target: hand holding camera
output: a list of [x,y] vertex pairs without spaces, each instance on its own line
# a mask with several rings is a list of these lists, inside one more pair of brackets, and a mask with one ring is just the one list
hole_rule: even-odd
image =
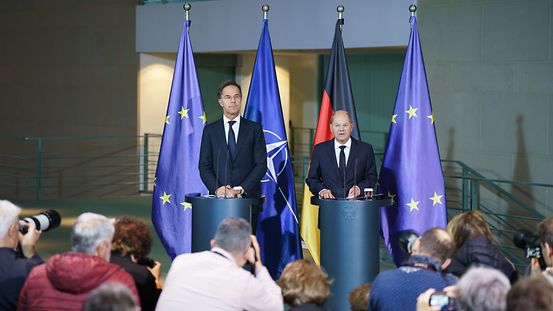
[[249,263],[253,265],[257,265],[257,264],[261,265],[260,256],[260,247],[258,242],[255,236],[251,234],[251,239],[252,243],[250,249],[248,250],[247,259]]
[[[41,235],[42,231],[37,230],[36,226],[34,222],[26,222],[20,221],[19,226],[20,230],[19,235],[19,243],[22,254],[27,258],[31,258],[36,254],[36,250],[35,246]],[[23,226],[26,229],[24,234],[20,231]]]

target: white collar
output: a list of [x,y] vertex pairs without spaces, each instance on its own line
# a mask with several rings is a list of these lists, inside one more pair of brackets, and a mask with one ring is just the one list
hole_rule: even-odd
[[228,118],[224,115],[223,116],[223,123],[226,124],[230,121],[236,121],[236,124],[240,125],[240,120],[241,118],[239,114],[235,119],[232,120]]
[[351,148],[352,141],[351,136],[345,144],[343,144],[339,143],[335,138],[334,141],[334,147],[335,149],[339,149],[339,147],[343,145],[347,147],[347,148]]
[[235,266],[236,264],[236,262],[232,254],[225,250],[221,248],[217,247],[213,247],[211,250],[211,252],[214,252],[219,254],[231,261]]

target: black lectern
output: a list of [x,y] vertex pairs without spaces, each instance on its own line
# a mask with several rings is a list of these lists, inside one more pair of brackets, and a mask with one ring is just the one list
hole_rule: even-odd
[[351,291],[362,283],[371,282],[379,272],[379,213],[380,207],[391,205],[391,200],[387,199],[379,200],[352,200],[342,199],[334,200],[320,199],[312,196],[311,203],[319,206],[320,250],[321,266],[324,267],[330,278],[334,280],[332,287],[332,295],[326,303],[325,307],[338,310],[349,310],[348,295]]
[[251,214],[252,206],[262,206],[265,197],[247,198],[227,198],[205,197],[198,195],[186,195],[185,202],[192,204],[192,252],[197,252],[211,249],[210,245],[210,241],[214,236],[218,225],[224,218],[231,217],[237,217],[245,219],[252,224]]

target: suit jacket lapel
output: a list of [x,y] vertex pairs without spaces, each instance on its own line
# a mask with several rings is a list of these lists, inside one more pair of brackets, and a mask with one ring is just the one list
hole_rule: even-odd
[[356,164],[356,158],[357,150],[358,146],[357,141],[352,138],[351,146],[348,159],[347,161],[346,170],[346,176],[353,176],[355,168]]
[[240,150],[245,143],[245,141],[249,133],[248,134],[249,127],[245,125],[244,118],[240,117],[240,123],[239,127],[237,143],[236,148],[236,154],[233,156],[235,157],[239,154]]
[[[334,139],[332,139],[328,145],[328,156],[332,163],[331,165],[334,169],[336,173],[336,175],[334,176],[342,176],[343,173],[339,170],[336,153],[334,146]],[[340,177],[341,180],[342,177]]]

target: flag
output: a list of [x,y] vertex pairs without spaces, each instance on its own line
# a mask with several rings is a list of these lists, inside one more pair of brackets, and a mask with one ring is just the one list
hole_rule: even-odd
[[[330,119],[334,111],[341,110],[348,111],[352,120],[353,128],[351,136],[359,141],[360,137],[349,76],[346,57],[342,37],[342,33],[341,28],[343,24],[343,19],[339,19],[336,23],[335,32],[327,72],[325,87],[323,91],[322,100],[313,146],[333,138],[330,128]],[[310,199],[313,195],[305,183],[301,224],[301,234],[315,262],[320,265],[320,259],[319,230],[317,225],[318,217],[318,207],[310,204]]]
[[244,117],[255,122],[261,123],[265,137],[267,152],[267,171],[262,180],[262,192],[265,196],[265,203],[262,211],[259,216],[256,235],[262,249],[262,260],[275,280],[279,277],[286,264],[302,258],[302,250],[299,236],[298,221],[296,214],[296,199],[292,166],[280,99],[268,26],[268,20],[264,19],[262,32],[259,44],[247,99]]
[[392,205],[381,209],[381,228],[385,244],[394,258],[396,264],[400,264],[404,255],[400,250],[397,241],[400,234],[406,230],[413,230],[420,234],[433,227],[445,227],[447,222],[444,180],[441,167],[439,152],[435,131],[434,122],[422,53],[416,23],[416,17],[412,16],[410,21],[411,25],[411,32],[393,114],[391,120],[388,142],[386,148],[380,176],[380,185],[382,193],[392,200]]
[[198,168],[200,146],[203,130],[207,120],[204,112],[189,34],[190,21],[186,20],[184,24],[175,66],[162,139],[154,183],[152,214],[152,221],[159,237],[169,256],[173,258],[182,253],[191,252],[191,226],[192,212],[190,204],[184,202],[185,194],[196,193],[206,194],[207,190],[201,181]]

